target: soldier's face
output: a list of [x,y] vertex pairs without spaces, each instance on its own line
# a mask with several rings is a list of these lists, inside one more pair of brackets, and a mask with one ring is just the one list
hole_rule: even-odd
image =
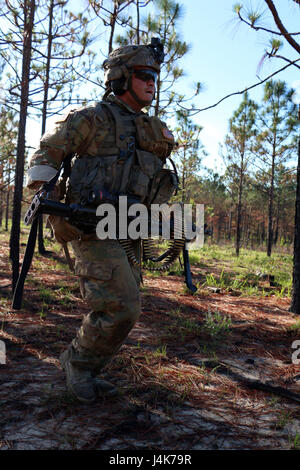
[[154,97],[155,91],[155,77],[150,73],[145,73],[147,70],[152,71],[152,70],[146,67],[142,67],[140,68],[136,68],[136,73],[134,72],[132,76],[132,88],[140,100],[151,103]]

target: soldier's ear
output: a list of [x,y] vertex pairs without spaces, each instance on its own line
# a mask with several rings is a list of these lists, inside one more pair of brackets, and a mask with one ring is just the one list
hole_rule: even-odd
[[114,80],[111,81],[110,84],[112,90],[115,95],[119,95],[119,96],[125,93],[126,91],[124,85],[125,87],[125,83],[126,79],[127,78],[123,77],[122,78]]

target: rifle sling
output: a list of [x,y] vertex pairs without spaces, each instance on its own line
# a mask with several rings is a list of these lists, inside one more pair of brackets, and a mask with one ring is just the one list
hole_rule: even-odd
[[13,297],[13,301],[12,308],[16,310],[20,310],[21,308],[23,292],[24,285],[27,274],[30,268],[31,263],[35,247],[37,235],[38,221],[38,217],[35,217],[32,223],[30,232],[21,269],[15,289]]
[[183,252],[184,270],[185,282],[189,290],[193,293],[197,291],[197,287],[192,283],[192,278],[190,268],[189,258],[189,254],[187,249],[185,245],[183,248]]
[[[13,295],[13,299],[12,308],[16,310],[20,310],[21,308],[24,285],[26,278],[28,272],[30,268],[34,252],[37,237],[37,233],[39,220],[38,212],[32,223],[27,243],[24,257],[21,269]],[[52,191],[54,188],[63,169],[66,169],[70,164],[73,154],[69,154],[63,161],[60,168],[54,176],[47,182],[43,183],[42,189],[48,192]]]

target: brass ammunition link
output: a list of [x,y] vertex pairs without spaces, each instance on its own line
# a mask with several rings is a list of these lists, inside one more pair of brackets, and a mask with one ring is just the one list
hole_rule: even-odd
[[124,250],[130,263],[131,264],[140,267],[140,262],[141,261],[137,260],[132,243],[132,240],[130,239],[119,239],[119,242],[120,244]]

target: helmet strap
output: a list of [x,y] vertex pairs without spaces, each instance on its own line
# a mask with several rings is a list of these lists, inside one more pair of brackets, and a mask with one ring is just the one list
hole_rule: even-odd
[[121,64],[120,67],[122,72],[122,76],[125,77],[125,81],[123,86],[124,92],[128,89],[128,82],[130,78],[131,74],[131,73],[125,64]]
[[112,89],[110,83],[109,83],[102,98],[103,100],[107,100],[106,99],[112,91]]

